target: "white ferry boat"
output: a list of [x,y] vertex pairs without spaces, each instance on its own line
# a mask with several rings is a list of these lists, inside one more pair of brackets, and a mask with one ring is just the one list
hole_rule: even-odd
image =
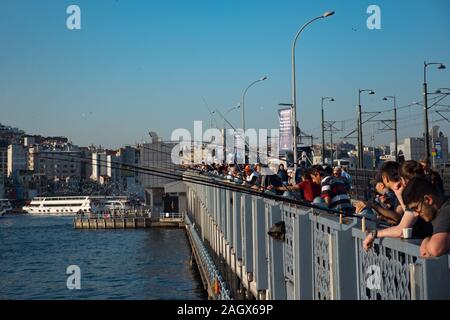
[[12,207],[8,199],[0,199],[0,216],[2,216],[4,214],[8,213],[12,211]]
[[87,214],[90,213],[96,213],[100,214],[105,213],[111,210],[125,210],[129,209],[129,201],[127,197],[115,197],[93,196],[68,196],[64,197],[36,197],[31,201],[29,205],[22,207],[23,211],[31,214],[52,215],[75,215],[81,213]]

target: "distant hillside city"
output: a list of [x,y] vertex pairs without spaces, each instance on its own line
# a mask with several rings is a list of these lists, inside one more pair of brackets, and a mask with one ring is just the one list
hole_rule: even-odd
[[150,167],[157,167],[169,169],[174,167],[171,161],[170,154],[173,144],[163,142],[155,133],[150,137],[152,141],[148,143],[143,143],[133,146],[124,146],[116,150],[107,149],[100,146],[76,146],[66,137],[61,136],[53,137],[46,137],[39,135],[30,135],[20,129],[0,124],[0,198],[7,198],[20,205],[38,196],[104,195],[109,196],[123,195],[143,199],[157,211],[161,211],[163,206],[163,197],[174,190],[165,190],[164,185],[174,183],[174,179],[140,174],[137,168]]

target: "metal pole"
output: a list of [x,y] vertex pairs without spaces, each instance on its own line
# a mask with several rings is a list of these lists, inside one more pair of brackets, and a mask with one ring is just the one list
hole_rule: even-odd
[[252,82],[244,91],[242,95],[241,108],[242,108],[241,117],[243,133],[242,137],[244,150],[244,159],[245,165],[247,162],[246,152],[245,135],[245,96],[249,88],[251,87],[258,82],[266,80],[268,78],[265,76],[261,78]]
[[398,161],[398,134],[397,117],[396,99],[395,95],[394,98],[394,134],[395,152],[395,161]]
[[428,106],[427,91],[426,74],[426,70],[427,64],[424,60],[424,81],[423,86],[424,106],[424,125],[425,153],[425,158],[429,160],[430,154],[430,147],[428,121]]
[[375,155],[376,157],[375,150],[375,142],[374,129],[375,129],[373,125],[372,130],[372,146],[373,150],[372,151],[372,155],[373,159],[372,160],[372,165],[374,171],[376,167],[376,160]]
[[308,25],[314,21],[325,17],[322,15],[311,20],[302,26],[295,36],[292,47],[292,100],[293,110],[292,114],[293,132],[293,152],[294,168],[296,169],[298,164],[297,149],[297,134],[298,136],[297,130],[296,101],[296,78],[295,69],[296,71],[295,64],[295,48],[297,40],[300,34]]
[[325,135],[324,130],[325,132],[324,123],[324,110],[323,106],[324,102],[324,97],[322,97],[321,102],[321,117],[322,135],[322,163],[325,164]]
[[333,146],[333,125],[331,125],[330,128],[330,144],[331,158],[330,156],[331,160],[331,166],[333,167],[334,164],[332,163],[334,162],[333,155],[333,149],[334,151]]
[[363,168],[363,146],[362,127],[362,120],[361,101],[361,89],[359,89],[358,100],[358,158],[359,168]]

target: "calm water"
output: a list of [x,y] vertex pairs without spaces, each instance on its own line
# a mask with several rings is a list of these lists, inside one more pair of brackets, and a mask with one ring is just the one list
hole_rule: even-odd
[[[207,298],[198,277],[189,265],[190,249],[184,230],[178,229],[102,230],[74,230],[71,217],[62,217],[0,216],[0,299],[203,299]],[[68,290],[66,284],[67,279],[66,268],[70,265],[78,265],[81,270],[81,290]]]

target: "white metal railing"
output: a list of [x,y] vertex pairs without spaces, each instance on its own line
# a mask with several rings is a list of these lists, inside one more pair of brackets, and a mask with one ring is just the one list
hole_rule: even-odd
[[173,213],[166,212],[162,212],[159,214],[159,218],[162,219],[184,219],[184,213],[177,213],[171,212]]
[[[187,186],[188,213],[199,232],[199,238],[209,246],[209,250],[222,257],[227,263],[232,264],[227,247],[232,248],[236,260],[240,261],[240,269],[236,271],[244,285],[247,280],[245,273],[253,275],[250,288],[256,294],[264,292],[266,298],[275,299],[450,299],[450,255],[432,259],[424,259],[419,256],[419,242],[412,240],[386,239],[375,242],[374,248],[365,253],[361,244],[366,234],[361,231],[361,221],[355,218],[340,218],[325,210],[314,209],[290,203],[232,190],[225,190],[218,180],[216,185],[208,185],[186,182]],[[284,240],[280,241],[268,235],[270,227],[280,221],[284,222],[285,229]],[[373,227],[367,222],[369,228]]]

